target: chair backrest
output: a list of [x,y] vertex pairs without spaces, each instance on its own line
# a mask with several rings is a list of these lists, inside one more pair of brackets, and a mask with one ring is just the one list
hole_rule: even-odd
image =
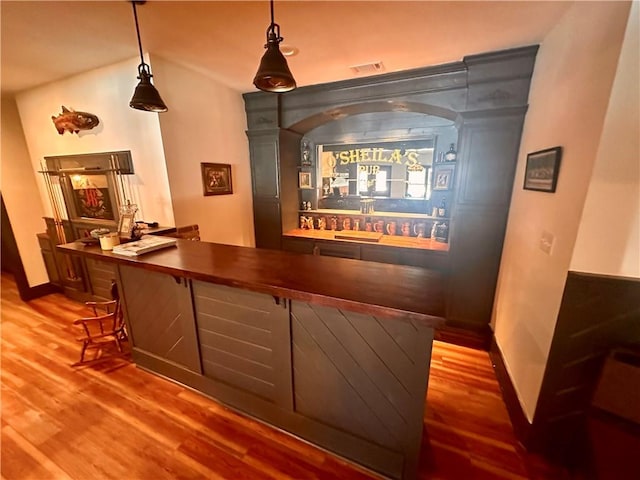
[[[75,325],[81,325],[85,333],[84,337],[76,339],[82,343],[82,348],[79,361],[74,366],[86,364],[85,355],[87,350],[94,349],[102,355],[104,354],[103,348],[107,345],[113,343],[118,348],[119,355],[123,353],[122,342],[126,340],[127,336],[123,313],[121,308],[119,292],[115,280],[113,280],[111,286],[111,295],[113,300],[105,302],[86,302],[86,305],[92,308],[94,316],[79,318],[72,323]],[[99,356],[90,361],[96,361],[101,359]]]
[[172,233],[165,235],[174,238],[189,239],[187,240],[200,241],[199,228],[199,224],[193,224],[185,226],[176,228],[176,231]]

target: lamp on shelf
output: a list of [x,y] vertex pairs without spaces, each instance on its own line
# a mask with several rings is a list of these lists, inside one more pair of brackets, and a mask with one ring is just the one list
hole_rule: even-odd
[[151,82],[152,76],[149,65],[144,62],[143,52],[141,42],[136,8],[136,4],[145,4],[146,0],[131,0],[132,4],[138,43],[141,62],[138,68],[138,72],[139,76],[137,77],[140,81],[135,90],[129,104],[131,108],[145,111],[156,112],[166,112],[168,109],[157,90]]
[[259,89],[263,91],[281,93],[290,91],[296,88],[296,83],[288,66],[285,58],[279,48],[279,44],[283,39],[280,35],[280,26],[274,22],[274,0],[270,0],[271,22],[266,32],[267,42],[264,46],[267,50],[262,57],[258,71],[252,83]]

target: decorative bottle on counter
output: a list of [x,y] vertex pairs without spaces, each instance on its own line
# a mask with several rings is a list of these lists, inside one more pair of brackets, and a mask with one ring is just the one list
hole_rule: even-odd
[[446,197],[443,197],[440,204],[438,208],[438,216],[441,217],[445,217],[446,215]]
[[438,224],[436,228],[435,235],[435,239],[436,241],[446,243],[448,240],[448,226],[446,222],[441,222],[443,223]]
[[445,153],[444,158],[446,162],[452,162],[456,161],[457,155],[457,153],[455,149],[455,144],[451,143],[450,145],[450,149]]

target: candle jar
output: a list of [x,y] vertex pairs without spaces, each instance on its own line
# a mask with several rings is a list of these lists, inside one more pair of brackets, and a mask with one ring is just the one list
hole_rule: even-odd
[[113,250],[113,247],[120,244],[120,240],[117,232],[110,232],[99,237],[100,245],[101,249],[109,251],[109,250]]

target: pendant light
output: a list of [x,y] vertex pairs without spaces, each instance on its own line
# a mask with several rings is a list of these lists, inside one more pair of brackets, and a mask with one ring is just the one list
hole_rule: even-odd
[[267,42],[265,46],[266,50],[261,60],[258,71],[252,83],[259,89],[268,92],[275,92],[279,93],[291,91],[296,88],[296,83],[290,71],[285,58],[279,48],[279,44],[283,39],[280,35],[280,26],[274,22],[274,0],[270,0],[271,18],[271,22],[266,32]]
[[136,3],[143,4],[147,2],[144,0],[131,0],[132,4],[138,43],[141,62],[138,68],[138,72],[139,76],[137,77],[140,81],[136,88],[129,104],[130,107],[135,109],[153,112],[166,112],[168,109],[157,90],[151,82],[152,75],[150,70],[150,66],[144,62],[143,52],[141,42],[136,7]]

